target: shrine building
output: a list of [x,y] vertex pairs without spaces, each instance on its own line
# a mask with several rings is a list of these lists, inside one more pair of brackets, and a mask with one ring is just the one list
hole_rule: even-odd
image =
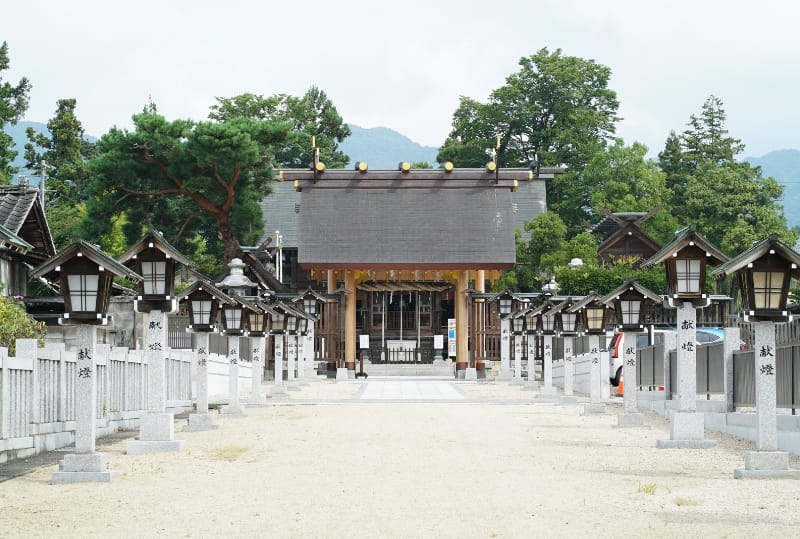
[[[470,292],[480,293],[515,264],[515,230],[545,210],[545,180],[562,169],[456,169],[449,163],[439,169],[412,169],[408,163],[401,163],[397,170],[370,170],[361,162],[352,170],[282,170],[273,195],[264,199],[265,234],[281,236],[280,279],[291,291],[300,292],[308,288],[340,299],[322,313],[320,336],[329,335],[328,343],[317,346],[317,357],[328,363],[328,370],[345,367],[351,372],[368,342],[370,358],[386,360],[412,349],[416,361],[428,362],[440,354],[451,357],[458,372],[476,366],[470,351]],[[448,321],[455,318],[455,345],[448,355]]]

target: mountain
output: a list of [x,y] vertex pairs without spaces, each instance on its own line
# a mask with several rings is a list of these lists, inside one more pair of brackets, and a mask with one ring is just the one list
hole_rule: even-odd
[[6,125],[3,130],[13,138],[15,145],[12,149],[18,153],[11,166],[22,168],[25,164],[24,155],[25,145],[28,141],[26,135],[26,131],[28,127],[32,127],[37,133],[48,133],[46,124],[37,122],[21,121],[14,125]]
[[349,124],[352,134],[339,145],[341,150],[350,157],[349,168],[359,161],[366,162],[371,169],[396,169],[399,163],[405,161],[412,163],[419,162],[426,162],[432,166],[436,166],[437,148],[420,145],[394,130],[385,127],[365,128]]
[[782,203],[787,221],[790,227],[800,226],[800,150],[790,149],[783,149],[770,152],[760,157],[748,157],[743,160],[755,166],[760,166],[764,177],[773,177],[784,186],[784,197]]

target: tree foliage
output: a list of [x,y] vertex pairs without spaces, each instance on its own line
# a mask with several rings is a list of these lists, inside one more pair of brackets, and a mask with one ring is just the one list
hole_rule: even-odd
[[168,121],[151,105],[141,113],[133,116],[134,128],[130,131],[114,128],[97,142],[98,157],[91,162],[91,180],[87,187],[90,197],[82,230],[84,237],[101,237],[109,232],[109,225],[114,218],[124,217],[127,221],[123,228],[128,244],[139,240],[144,227],[150,225],[162,231],[177,247],[186,252],[199,235],[203,240],[201,249],[213,254],[219,262],[226,262],[239,255],[241,242],[253,243],[260,237],[262,220],[259,202],[267,191],[272,176],[276,149],[285,143],[290,126],[286,122],[263,121],[237,116],[216,121],[198,122],[187,120]]
[[682,225],[694,224],[707,239],[730,254],[736,254],[750,247],[753,242],[775,233],[786,243],[793,245],[797,235],[788,229],[782,207],[779,203],[783,195],[783,188],[773,177],[763,178],[759,167],[754,167],[746,162],[737,162],[735,157],[743,152],[745,146],[741,141],[730,136],[725,126],[726,115],[721,100],[712,95],[704,102],[700,116],[692,115],[686,130],[679,135],[670,134],[663,151],[659,155],[659,163],[667,178],[667,184],[672,192],[672,216]]
[[23,305],[8,298],[0,296],[0,346],[8,348],[11,356],[15,355],[16,339],[33,338],[43,341],[46,331],[44,323],[37,321],[27,313]]
[[311,142],[313,137],[319,152],[319,158],[330,168],[340,168],[346,165],[350,158],[338,149],[338,144],[351,134],[350,128],[344,123],[336,108],[324,92],[313,85],[302,97],[281,94],[265,97],[248,93],[231,98],[217,98],[217,104],[213,105],[209,116],[212,120],[223,121],[238,117],[275,122],[286,122],[292,125],[286,140],[275,152],[275,162],[277,166],[289,168],[309,168],[313,160]]
[[45,207],[56,248],[61,249],[78,239],[78,226],[85,213],[86,188],[89,178],[89,169],[87,163],[95,154],[95,145],[86,140],[83,126],[75,115],[76,99],[60,99],[57,104],[57,108],[54,117],[47,122],[48,133],[37,133],[30,127],[26,132],[29,141],[25,147],[26,166],[42,178],[46,174],[46,185]]
[[17,169],[11,165],[17,154],[13,149],[14,143],[12,137],[3,131],[3,127],[7,124],[15,125],[18,120],[22,118],[27,109],[31,84],[25,76],[15,85],[3,80],[2,73],[10,68],[10,61],[7,44],[5,40],[0,47],[0,185],[9,184]]

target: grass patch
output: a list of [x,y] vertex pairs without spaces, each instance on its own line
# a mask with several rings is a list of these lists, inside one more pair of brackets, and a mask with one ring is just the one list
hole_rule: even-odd
[[657,489],[657,485],[654,483],[649,483],[641,484],[641,482],[638,486],[637,492],[649,495],[654,495]]
[[248,451],[248,447],[240,445],[231,444],[216,449],[212,452],[211,457],[217,460],[224,460],[230,462],[237,460],[243,454]]
[[700,505],[700,502],[690,498],[678,497],[674,499],[674,503],[678,506],[696,506]]

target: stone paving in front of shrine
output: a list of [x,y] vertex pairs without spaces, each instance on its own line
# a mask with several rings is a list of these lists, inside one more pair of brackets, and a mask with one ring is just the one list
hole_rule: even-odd
[[452,382],[437,380],[389,380],[372,380],[365,383],[356,395],[358,400],[408,401],[455,401],[464,400],[468,397],[456,386]]

